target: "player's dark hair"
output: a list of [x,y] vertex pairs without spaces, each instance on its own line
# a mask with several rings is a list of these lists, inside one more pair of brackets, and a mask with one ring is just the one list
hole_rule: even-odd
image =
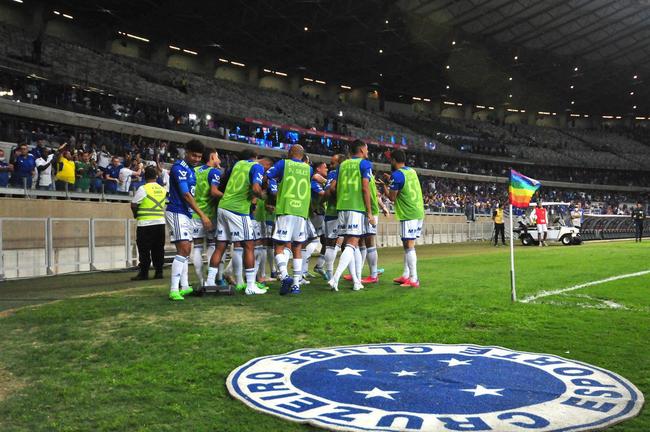
[[367,144],[361,140],[354,140],[350,145],[349,149],[349,153],[352,155],[357,154],[360,150],[362,148]]
[[153,180],[157,178],[158,176],[157,168],[153,166],[147,166],[144,171],[144,176],[145,180]]
[[217,152],[217,149],[213,148],[205,148],[205,149],[202,156],[202,162],[203,164],[207,164],[212,154]]
[[406,161],[406,155],[404,151],[399,149],[391,152],[391,159],[396,162],[399,163],[405,163]]
[[312,163],[312,167],[314,171],[320,167],[321,166],[325,164],[327,164],[323,161],[317,161]]
[[190,152],[199,153],[203,154],[205,149],[204,145],[201,141],[196,139],[192,139],[185,144],[185,148],[186,152]]
[[240,156],[239,159],[242,160],[248,160],[257,158],[257,154],[258,156],[257,150],[251,149],[245,149],[240,152]]

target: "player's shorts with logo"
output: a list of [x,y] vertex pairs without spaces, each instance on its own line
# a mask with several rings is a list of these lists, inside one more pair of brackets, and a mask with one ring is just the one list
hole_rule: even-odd
[[211,230],[206,233],[202,221],[199,219],[192,218],[193,230],[192,235],[193,239],[204,238],[204,237],[211,238],[215,236],[217,224],[216,218],[211,220],[213,226],[212,230]]
[[217,230],[216,237],[218,241],[222,241],[237,242],[254,240],[254,229],[253,222],[249,215],[243,215],[235,213],[225,209],[219,208],[217,212]]
[[324,225],[324,234],[327,239],[338,239],[338,217],[329,217],[329,216],[325,218]]
[[423,220],[401,220],[400,223],[400,234],[402,240],[413,240],[419,238],[421,235],[423,224]]
[[365,213],[354,211],[345,210],[338,212],[338,236],[364,236],[366,233],[366,226],[369,224],[367,216]]
[[262,229],[263,223],[260,222],[253,219],[252,220],[253,230],[254,236],[254,240],[259,240],[263,238],[263,234]]
[[262,238],[265,239],[271,239],[273,235],[274,229],[274,222],[270,221],[265,221],[267,222],[261,222],[260,221]]
[[191,218],[185,214],[167,211],[165,211],[165,218],[169,230],[171,242],[186,241],[193,241],[193,233],[194,225]]
[[315,214],[310,218],[310,220],[314,228],[316,236],[319,237],[324,235],[325,233],[325,215]]
[[[365,220],[366,220],[365,234],[366,236],[375,235],[377,234],[377,225],[371,225],[369,220],[366,216]],[[375,215],[375,220],[377,223],[379,219],[377,215]]]
[[305,224],[306,240],[311,240],[316,239],[320,236],[317,233],[316,229],[310,219],[307,219]]
[[275,228],[272,239],[279,242],[297,242],[295,243],[303,242],[307,239],[306,234],[306,229],[307,219],[293,215],[277,215],[275,223]]
[[548,232],[547,224],[537,224],[537,230],[540,234]]

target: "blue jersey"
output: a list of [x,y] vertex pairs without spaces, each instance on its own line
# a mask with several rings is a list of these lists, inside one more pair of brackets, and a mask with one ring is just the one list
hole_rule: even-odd
[[188,204],[185,200],[184,195],[188,192],[194,196],[196,181],[195,172],[183,159],[174,163],[170,171],[169,190],[169,199],[167,207],[167,211],[183,214],[191,218],[192,216],[192,211]]
[[[7,170],[0,170],[0,187],[5,187],[8,185],[9,179],[9,171]],[[4,161],[0,161],[0,168],[7,168],[8,164]]]
[[[395,170],[391,175],[391,178],[389,188],[390,190],[401,191],[404,186],[405,181],[405,177],[403,173],[399,170]],[[410,168],[408,167],[404,167],[404,169],[409,170]]]
[[332,182],[337,180],[338,174],[338,169],[336,170],[332,170],[328,172],[327,179],[326,183],[324,188],[326,191],[330,189],[331,185]]
[[31,177],[32,173],[36,166],[35,159],[32,154],[28,154],[25,156],[20,155],[15,158],[14,164],[14,175],[20,177]]

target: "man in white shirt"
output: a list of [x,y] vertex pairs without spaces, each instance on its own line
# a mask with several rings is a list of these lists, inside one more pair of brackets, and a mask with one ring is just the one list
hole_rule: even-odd
[[141,174],[142,168],[138,166],[137,172],[129,168],[124,167],[119,171],[118,193],[127,194],[129,190],[131,183],[132,176],[138,176]]
[[97,164],[103,172],[107,168],[111,161],[111,154],[107,151],[106,150],[106,146],[102,145],[100,150],[97,154]]
[[54,160],[54,154],[51,154],[51,150],[47,147],[43,147],[41,151],[41,156],[35,161],[38,174],[37,189],[42,190],[53,190],[52,173],[52,164]]

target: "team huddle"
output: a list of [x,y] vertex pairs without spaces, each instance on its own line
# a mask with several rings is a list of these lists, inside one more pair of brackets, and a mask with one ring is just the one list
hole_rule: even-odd
[[[393,281],[404,287],[419,287],[415,242],[421,233],[424,216],[424,207],[420,183],[415,170],[405,166],[405,153],[399,149],[391,153],[392,174],[385,174],[383,179],[375,178],[366,143],[358,140],[350,145],[348,157],[340,154],[332,156],[329,166],[322,161],[310,164],[302,146],[294,145],[289,149],[287,158],[274,162],[268,157],[258,158],[254,150],[244,150],[228,174],[221,171],[217,150],[207,149],[198,139],[186,143],[184,160],[176,161],[170,171],[169,196],[165,217],[176,252],[171,269],[170,300],[182,300],[194,291],[189,282],[189,260],[193,263],[202,290],[231,285],[249,295],[265,294],[268,288],[265,284],[277,280],[281,283],[280,294],[299,294],[307,280],[310,258],[320,249],[314,271],[323,277],[333,291],[338,291],[341,277],[352,282],[352,290],[362,290],[364,285],[378,282],[380,273],[375,239],[379,214],[389,215],[381,195],[394,202],[396,219],[400,222],[401,236],[405,252],[403,273]],[[207,274],[203,267],[204,243],[208,262]],[[362,270],[367,261],[370,274],[362,279]],[[226,257],[229,246],[231,259],[226,266]],[[334,265],[339,251],[342,251],[335,270]],[[272,277],[266,276],[267,263]]]

